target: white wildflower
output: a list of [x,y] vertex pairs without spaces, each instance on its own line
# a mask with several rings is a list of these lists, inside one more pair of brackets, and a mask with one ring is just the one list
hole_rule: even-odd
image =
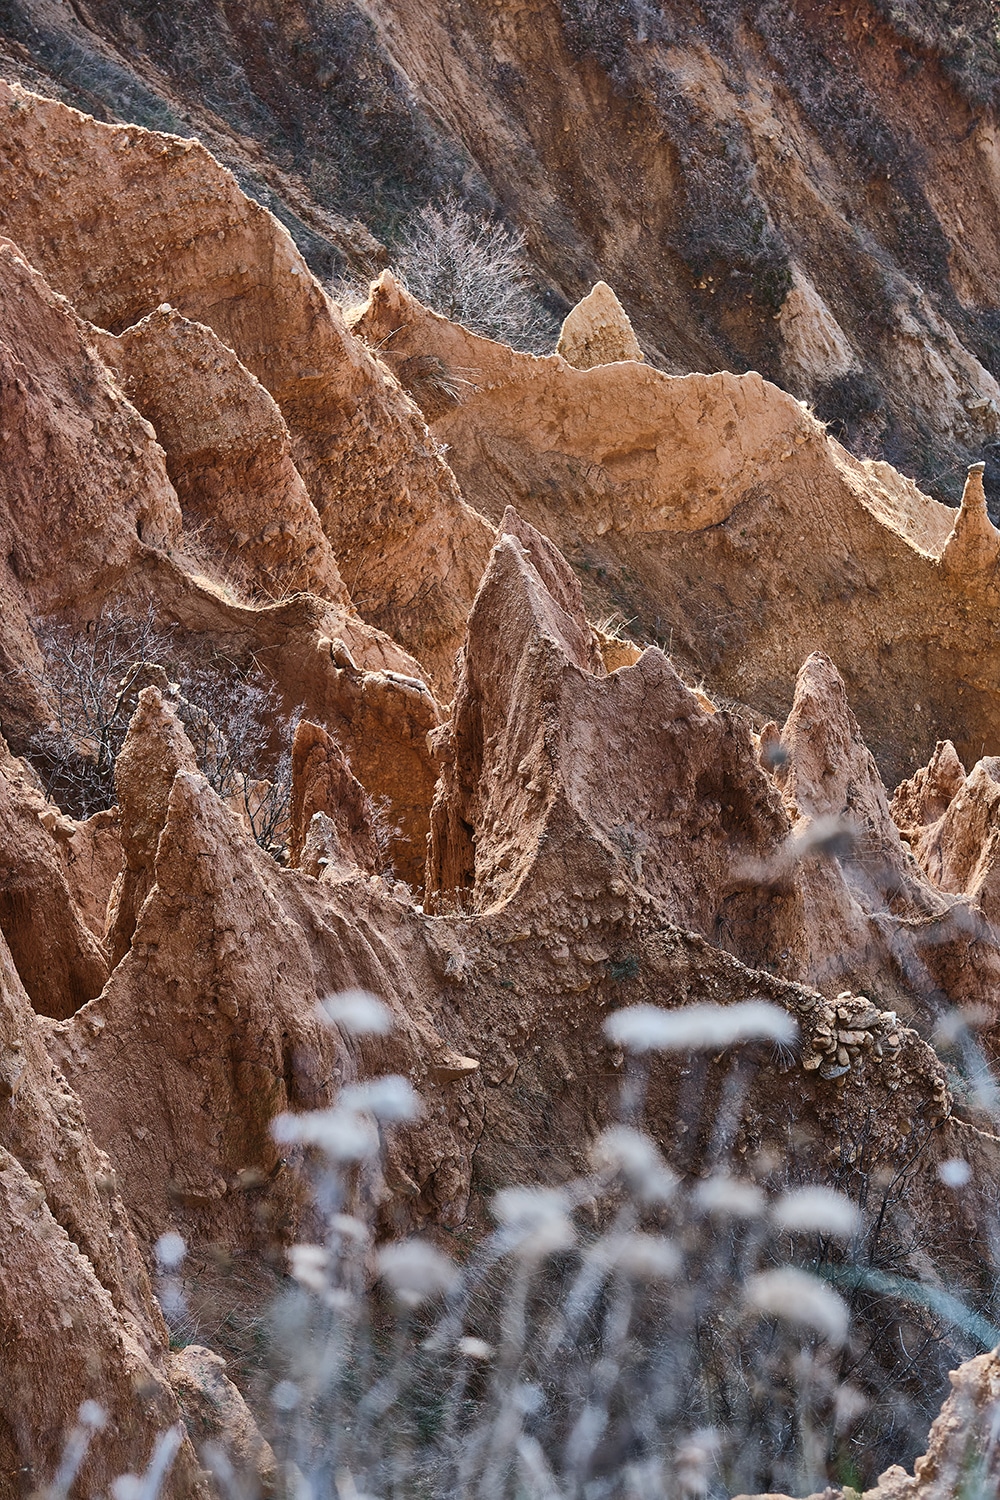
[[710,1487],[711,1473],[716,1463],[721,1443],[720,1434],[714,1428],[703,1428],[695,1431],[680,1440],[675,1452],[674,1471],[682,1492],[693,1495],[702,1495],[707,1493]]
[[513,1401],[517,1409],[525,1415],[532,1415],[544,1409],[545,1403],[544,1394],[540,1386],[534,1383],[523,1382],[513,1391]]
[[458,1341],[456,1346],[457,1352],[467,1358],[479,1361],[484,1361],[493,1357],[494,1351],[493,1346],[479,1338],[471,1336],[465,1336]]
[[713,1216],[749,1219],[760,1216],[764,1212],[765,1204],[764,1195],[753,1182],[719,1173],[703,1180],[693,1189],[694,1202],[705,1212]]
[[940,1163],[937,1170],[939,1178],[946,1186],[957,1189],[966,1186],[971,1179],[972,1175],[971,1167],[965,1159],[953,1158]]
[[519,1253],[532,1257],[542,1257],[571,1247],[575,1241],[575,1229],[569,1216],[567,1196],[558,1190],[524,1187],[512,1187],[502,1191],[493,1198],[491,1208],[494,1218],[507,1230]]
[[667,1050],[672,1051],[717,1050],[739,1043],[759,1040],[789,1044],[795,1040],[798,1030],[796,1021],[782,1008],[764,1001],[748,1001],[730,1006],[696,1004],[669,1011],[650,1005],[639,1005],[612,1013],[604,1022],[604,1031],[610,1041],[636,1053]]
[[310,1290],[318,1293],[325,1292],[328,1283],[329,1253],[324,1247],[313,1244],[301,1243],[288,1248],[287,1256],[291,1273],[295,1280]]
[[355,1217],[347,1214],[334,1214],[330,1220],[330,1228],[345,1239],[353,1240],[359,1244],[367,1243],[371,1236],[371,1232],[368,1226]]
[[454,1286],[458,1276],[457,1268],[449,1258],[426,1241],[414,1239],[405,1242],[388,1245],[379,1252],[377,1260],[379,1272],[390,1285],[398,1300],[406,1306],[416,1307],[426,1300],[444,1294]]
[[624,1178],[633,1194],[646,1204],[665,1202],[673,1195],[678,1179],[664,1161],[654,1141],[647,1134],[626,1126],[613,1126],[602,1132],[591,1149],[591,1162],[596,1170],[616,1173]]
[[167,1277],[160,1282],[157,1293],[157,1298],[167,1322],[172,1325],[178,1324],[187,1312],[187,1302],[180,1283],[175,1277]]
[[778,1227],[791,1232],[814,1232],[849,1239],[859,1228],[859,1216],[856,1207],[842,1194],[826,1187],[815,1185],[785,1192],[772,1207],[772,1219]]
[[154,1249],[159,1266],[165,1270],[175,1270],[181,1265],[186,1253],[186,1244],[181,1235],[175,1231],[167,1231],[157,1239]]
[[164,1481],[184,1440],[184,1430],[179,1423],[159,1435],[155,1443],[149,1465],[144,1475],[124,1474],[113,1480],[110,1487],[111,1500],[156,1500],[161,1493]]
[[857,1387],[841,1382],[836,1389],[834,1397],[834,1425],[836,1431],[841,1432],[851,1427],[866,1413],[869,1407],[869,1397]]
[[399,1075],[388,1075],[366,1082],[347,1086],[342,1090],[338,1100],[339,1107],[355,1112],[363,1112],[371,1114],[384,1123],[401,1123],[413,1121],[419,1117],[422,1108],[420,1098],[407,1079]]
[[672,1280],[680,1273],[681,1257],[677,1244],[667,1239],[647,1233],[635,1232],[608,1236],[594,1248],[601,1262],[639,1281]]
[[107,1423],[108,1415],[104,1407],[95,1400],[88,1399],[81,1404],[78,1411],[78,1420],[83,1426],[96,1431],[103,1430]]
[[830,1287],[811,1274],[793,1267],[782,1268],[752,1276],[746,1284],[744,1298],[747,1304],[758,1312],[779,1318],[795,1326],[811,1328],[837,1347],[846,1341],[849,1323],[849,1310],[842,1298]]
[[376,1154],[378,1149],[377,1131],[352,1111],[333,1109],[296,1114],[281,1114],[272,1121],[271,1134],[279,1144],[299,1144],[320,1147],[332,1161],[343,1164],[358,1162]]
[[392,1013],[386,1004],[369,993],[357,988],[330,997],[320,1003],[320,1014],[322,1019],[355,1036],[373,1035],[384,1036],[391,1032],[393,1024]]

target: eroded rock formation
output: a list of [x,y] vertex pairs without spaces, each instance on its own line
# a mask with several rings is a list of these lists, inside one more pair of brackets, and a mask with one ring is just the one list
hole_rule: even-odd
[[[795,674],[812,650],[826,651],[845,679],[853,710],[888,782],[899,780],[946,735],[966,756],[999,729],[990,618],[995,594],[994,529],[981,506],[981,479],[974,471],[958,516],[885,465],[853,459],[800,404],[752,374],[672,377],[645,365],[619,363],[576,371],[558,357],[539,359],[509,351],[424,310],[386,272],[355,327],[373,345],[390,338],[397,353],[432,354],[471,382],[461,403],[431,421],[467,498],[498,522],[507,503],[556,542],[584,582],[587,607],[596,615],[612,606],[629,620],[638,638],[659,640],[695,679],[775,720],[788,713]],[[886,693],[886,673],[906,691]]]
[[[274,1270],[313,1221],[300,1149],[281,1150],[274,1116],[334,1104],[343,1085],[397,1072],[418,1092],[422,1113],[389,1134],[380,1170],[360,1184],[380,1233],[483,1232],[488,1195],[512,1181],[562,1182],[581,1170],[594,1135],[616,1116],[625,1061],[602,1027],[624,1005],[767,1000],[794,1015],[800,1042],[759,1058],[724,1140],[711,1125],[732,1073],[725,1049],[705,1059],[703,1112],[679,1115],[685,1059],[667,1055],[649,1076],[648,1125],[677,1169],[697,1177],[725,1159],[768,1186],[796,1176],[906,1185],[890,1207],[907,1277],[977,1280],[989,1260],[1000,1141],[988,1099],[943,1059],[949,1016],[996,1040],[999,721],[993,636],[997,546],[976,468],[956,515],[886,466],[852,459],[799,403],[756,375],[666,375],[640,360],[634,334],[605,295],[567,321],[564,358],[520,356],[425,311],[386,273],[350,331],[284,232],[198,144],[96,121],[0,85],[0,279],[3,430],[11,461],[0,470],[2,721],[16,750],[59,718],[34,629],[52,615],[86,639],[107,604],[154,617],[240,670],[252,660],[301,718],[292,747],[287,863],[259,848],[246,818],[213,790],[185,729],[183,698],[159,662],[138,663],[119,699],[130,726],[115,768],[117,806],[79,823],[48,799],[36,770],[6,748],[0,758],[0,1173],[6,1198],[0,1324],[16,1378],[0,1394],[0,1463],[47,1483],[84,1399],[107,1410],[84,1476],[94,1492],[146,1463],[153,1435],[184,1419],[169,1496],[207,1495],[197,1444],[225,1440],[270,1484],[274,1463],[235,1378],[212,1349],[171,1350],[149,1279],[161,1235],[179,1231],[197,1255]],[[384,997],[393,1030],[364,1039],[331,1022],[320,1002],[352,987]],[[409,359],[412,391],[430,390],[427,370],[462,371],[462,396],[420,412],[401,389]],[[632,641],[588,619],[610,603],[640,611]],[[958,1201],[942,1191],[940,1168],[966,1163],[976,1189]],[[979,1393],[959,1420],[974,1427],[991,1366],[979,1365],[956,1384]],[[801,360],[822,346],[815,327],[794,333]],[[57,1379],[43,1380],[40,1362],[65,1337]],[[798,317],[823,324],[802,280]],[[931,1444],[950,1442],[954,1403]]]

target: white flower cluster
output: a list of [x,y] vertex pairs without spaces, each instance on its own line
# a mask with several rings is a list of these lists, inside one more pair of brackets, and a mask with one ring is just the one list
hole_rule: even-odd
[[798,1026],[793,1017],[780,1007],[765,1001],[747,1001],[728,1006],[704,1003],[691,1005],[670,1011],[646,1003],[612,1013],[604,1023],[605,1034],[611,1042],[637,1054],[655,1051],[718,1051],[740,1043],[762,1041],[787,1045],[797,1040]]

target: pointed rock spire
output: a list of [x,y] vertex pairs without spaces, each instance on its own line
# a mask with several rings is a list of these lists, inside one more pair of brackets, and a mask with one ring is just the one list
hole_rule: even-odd
[[941,564],[947,568],[967,574],[983,574],[992,572],[1000,559],[1000,534],[989,518],[983,484],[984,463],[980,462],[970,466],[959,511],[941,556]]
[[570,364],[579,369],[588,369],[601,365],[625,361],[642,361],[644,357],[627,314],[610,285],[599,280],[589,294],[572,309],[564,321],[556,351]]

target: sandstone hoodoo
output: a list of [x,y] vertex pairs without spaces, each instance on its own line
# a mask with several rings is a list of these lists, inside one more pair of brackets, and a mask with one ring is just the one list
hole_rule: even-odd
[[1000,1105],[1000,537],[994,524],[999,415],[994,207],[1000,43],[990,5],[729,5],[468,4],[162,8],[128,0],[56,8],[23,0],[0,26],[0,1500],[357,1500],[361,1497],[574,1500],[823,1493],[837,1500],[978,1500],[996,1490]]

